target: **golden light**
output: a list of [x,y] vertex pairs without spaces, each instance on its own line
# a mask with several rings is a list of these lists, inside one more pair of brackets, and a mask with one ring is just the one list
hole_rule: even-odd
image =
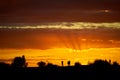
[[[6,60],[7,63],[11,63],[12,59],[16,56],[26,55],[25,56],[27,60],[29,68],[31,65],[31,67],[33,66],[37,66],[37,62],[42,61],[46,62],[47,63],[49,62],[57,65],[61,65],[61,61],[64,61],[64,66],[67,66],[67,61],[69,60],[71,61],[71,65],[74,65],[75,62],[79,62],[83,65],[85,65],[89,63],[94,61],[96,59],[101,59],[106,60],[104,59],[109,60],[110,58],[112,62],[115,61],[116,61],[120,63],[119,56],[120,54],[119,53],[120,49],[118,48],[92,48],[88,49],[80,50],[73,51],[72,49],[58,48],[53,48],[55,49],[41,50],[33,49],[17,50],[0,50],[0,52],[4,53],[3,55],[1,55],[2,60],[3,59],[6,59],[6,56],[8,60],[9,59],[8,61]],[[4,54],[6,53],[10,53],[10,55],[6,55]]]
[[87,39],[81,39],[81,41],[87,41]]
[[[19,46],[13,50],[7,49],[3,50],[2,48],[0,51],[1,55],[0,53],[1,60],[4,59],[7,63],[11,63],[12,59],[17,56],[25,55],[28,63],[28,66],[37,66],[37,62],[41,61],[50,62],[54,64],[61,65],[61,62],[63,59],[65,67],[67,65],[67,61],[69,60],[71,61],[71,65],[74,65],[75,62],[78,61],[82,64],[86,65],[88,62],[92,62],[96,59],[110,59],[113,61],[117,61],[120,63],[119,57],[120,55],[120,49],[118,48],[110,47],[109,49],[109,44],[111,44],[111,46],[116,46],[120,44],[120,41],[118,40],[110,39],[104,39],[104,36],[100,34],[100,35],[97,36],[98,38],[89,32],[86,32],[88,30],[93,30],[97,32],[97,30],[101,32],[101,28],[98,27],[102,26],[105,27],[105,31],[107,31],[107,28],[112,28],[109,30],[113,29],[113,27],[120,29],[120,24],[119,22],[113,23],[95,23],[75,22],[71,22],[69,26],[67,23],[65,23],[57,24],[57,23],[50,25],[29,26],[15,27],[13,28],[19,29],[24,29],[24,32],[26,29],[30,30],[30,31],[32,35],[26,34],[23,39],[23,36],[24,35],[19,34],[22,39],[23,40],[24,44],[20,44],[23,46],[28,46],[26,49],[26,47],[19,50]],[[15,36],[12,38],[15,38],[17,43],[19,41],[17,37],[12,34],[11,36]],[[32,30],[36,30],[37,28],[40,32],[39,34],[33,31],[32,33]],[[106,12],[107,13],[111,11],[109,10],[102,10],[102,12]],[[15,43],[11,38],[7,38],[13,42],[9,42],[8,40],[9,43]],[[25,44],[27,40],[31,40],[31,42],[28,41],[28,44]],[[11,29],[14,27],[6,27],[5,28]],[[27,39],[25,39],[25,43],[24,41],[24,38],[29,38]],[[85,33],[87,34],[84,37],[84,33]],[[3,28],[3,26],[0,26],[0,28]],[[107,36],[110,33],[106,33]],[[34,43],[33,42],[35,43],[31,45],[30,43]],[[99,38],[98,36],[100,36],[100,40]],[[7,42],[6,38],[5,37],[6,42]],[[82,30],[83,28],[83,32]],[[42,32],[43,30],[43,34]],[[107,45],[107,49],[106,47]],[[22,31],[21,32],[22,34]],[[36,47],[33,47],[34,46]]]

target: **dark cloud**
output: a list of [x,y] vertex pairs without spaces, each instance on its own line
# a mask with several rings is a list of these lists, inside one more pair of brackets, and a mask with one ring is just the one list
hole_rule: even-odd
[[[70,21],[77,21],[94,22],[118,22],[120,21],[119,14],[120,16],[119,7],[120,1],[118,0],[1,0],[0,7],[1,11],[0,12],[0,18],[1,18],[0,22],[1,24],[14,23],[32,23],[49,22],[53,22]],[[98,13],[96,14],[95,12],[101,10],[110,10],[113,12],[111,13]],[[87,12],[86,13],[86,14],[83,13]]]
[[[120,47],[120,37],[118,37],[120,34],[120,29],[106,28],[88,29],[74,29],[76,30],[70,29],[49,29],[45,28],[47,29],[0,29],[0,48],[3,49],[41,49],[58,48],[65,48],[81,49],[81,45],[83,48],[98,47],[102,47],[100,48],[109,47]],[[86,39],[86,41],[82,41],[82,39]],[[87,45],[89,46],[86,46]]]

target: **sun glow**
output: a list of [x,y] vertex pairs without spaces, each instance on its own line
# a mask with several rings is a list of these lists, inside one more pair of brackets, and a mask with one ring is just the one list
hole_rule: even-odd
[[120,38],[118,37],[120,33],[120,24],[119,22],[113,23],[100,23],[74,22],[66,23],[68,22],[65,22],[61,23],[53,23],[43,24],[36,26],[0,26],[0,61],[4,61],[10,64],[14,57],[18,56],[25,55],[28,63],[28,66],[37,66],[37,62],[42,61],[46,62],[46,63],[50,62],[54,64],[61,65],[61,61],[65,61],[64,62],[65,67],[67,65],[67,61],[69,60],[71,61],[71,65],[74,65],[75,62],[78,61],[82,64],[88,64],[88,62],[92,62],[96,59],[110,59],[113,61],[118,61],[120,64],[119,55],[120,57],[119,51],[120,53]]
[[[0,50],[0,53],[5,53],[1,55],[1,60],[2,60],[8,63],[11,63],[12,59],[16,56],[26,55],[25,56],[27,60],[29,68],[31,65],[31,67],[33,66],[37,66],[37,62],[42,61],[46,62],[47,63],[49,62],[57,65],[61,65],[61,61],[64,61],[64,66],[67,66],[67,61],[69,60],[71,61],[71,65],[74,65],[75,62],[79,62],[84,65],[88,64],[88,63],[92,62],[96,59],[102,59],[106,60],[104,59],[108,60],[111,59],[113,61],[118,61],[120,63],[119,57],[119,53],[120,49],[118,48],[93,48],[81,50],[76,50],[65,48],[67,49],[63,48],[52,48],[54,49],[41,50],[33,49],[17,50]],[[8,55],[9,54],[11,55]]]

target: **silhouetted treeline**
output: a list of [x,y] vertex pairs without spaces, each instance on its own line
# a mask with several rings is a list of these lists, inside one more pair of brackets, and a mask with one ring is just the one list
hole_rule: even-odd
[[75,63],[74,66],[71,66],[70,63],[72,62],[68,61],[67,64],[68,62],[68,66],[64,66],[64,61],[61,61],[61,66],[55,65],[51,63],[46,63],[42,61],[38,62],[38,67],[27,67],[27,65],[26,61],[25,56],[21,56],[23,57],[15,57],[13,60],[11,65],[4,63],[0,63],[0,79],[3,80],[33,80],[33,79],[36,80],[120,80],[120,65],[116,62],[111,63],[111,60],[107,61],[108,60],[95,60],[94,62],[87,65],[82,65],[78,62]]
[[14,67],[27,67],[27,65],[26,60],[24,55],[21,57],[16,57],[14,58],[12,63],[11,66]]

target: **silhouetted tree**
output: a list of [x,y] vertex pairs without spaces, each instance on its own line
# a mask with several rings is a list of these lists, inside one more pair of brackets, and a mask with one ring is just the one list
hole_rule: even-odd
[[75,66],[78,67],[82,65],[78,62],[75,62]]
[[46,65],[46,63],[42,61],[37,63],[39,67],[45,67]]
[[114,64],[112,65],[116,66],[120,66],[119,65],[116,61],[112,63]]
[[115,61],[114,63],[113,61],[113,65],[114,69],[116,69],[120,68],[119,64]]
[[106,60],[95,60],[93,64],[91,64],[95,67],[93,68],[96,69],[98,71],[102,71],[109,70],[111,68],[111,64]]
[[92,64],[97,65],[99,66],[100,65],[110,65],[110,64],[107,60],[103,61],[105,60],[94,60],[96,61]]
[[23,54],[22,59],[23,67],[27,66],[26,65],[26,60],[24,55]]
[[56,67],[58,66],[51,63],[49,63],[48,62],[47,67]]
[[26,65],[27,67],[26,62],[24,54],[22,57],[15,57],[12,63],[12,66],[15,67],[26,67]]
[[10,67],[10,65],[6,63],[2,62],[0,62],[0,68],[6,68]]

